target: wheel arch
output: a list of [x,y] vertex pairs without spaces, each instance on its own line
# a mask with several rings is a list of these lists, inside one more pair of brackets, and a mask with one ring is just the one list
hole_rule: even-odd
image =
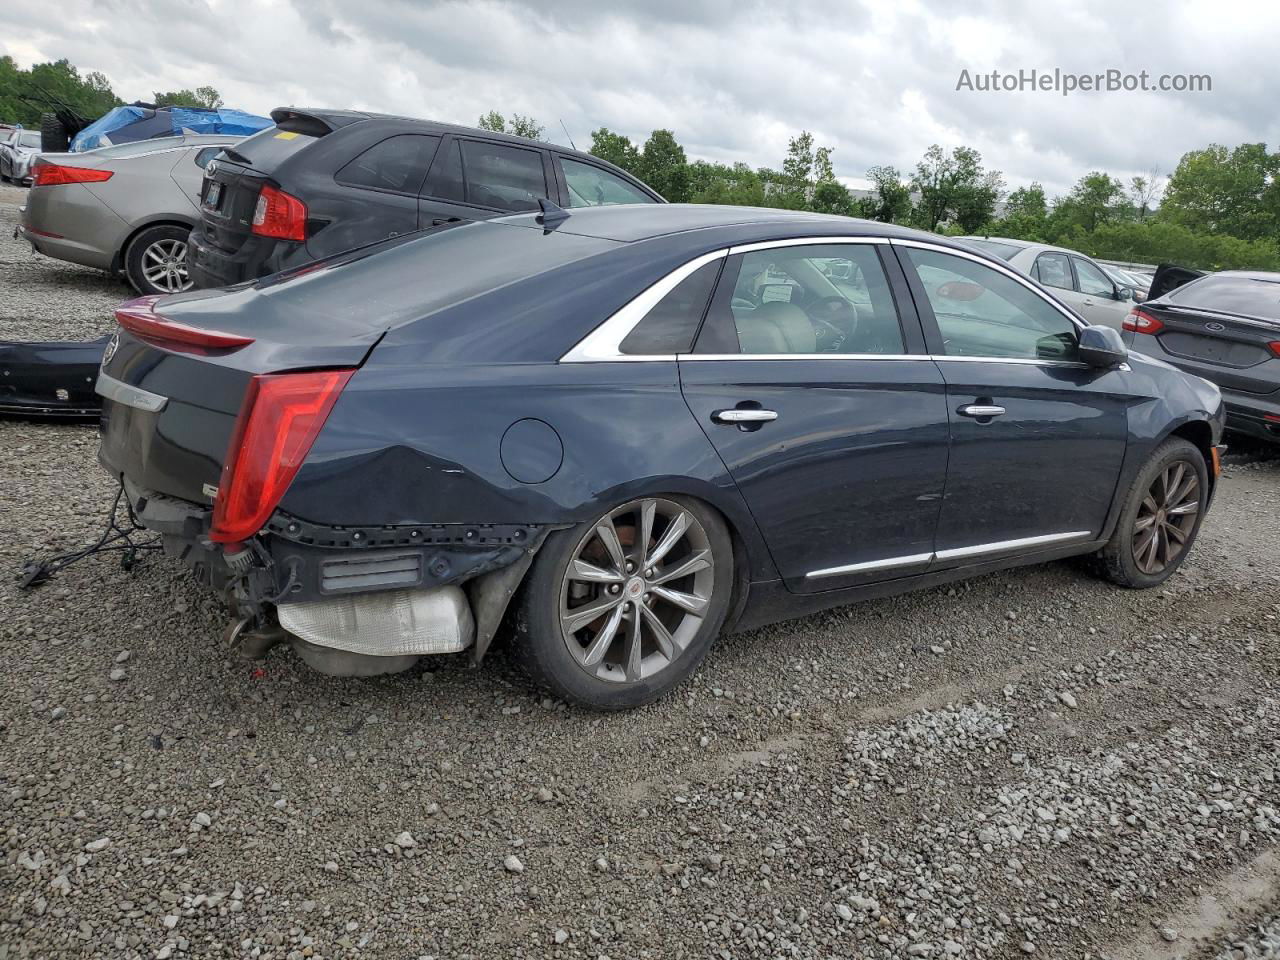
[[1191,419],[1173,427],[1160,437],[1159,443],[1161,444],[1173,437],[1184,439],[1193,444],[1204,456],[1211,494],[1216,486],[1217,479],[1213,467],[1213,431],[1211,426],[1206,420]]

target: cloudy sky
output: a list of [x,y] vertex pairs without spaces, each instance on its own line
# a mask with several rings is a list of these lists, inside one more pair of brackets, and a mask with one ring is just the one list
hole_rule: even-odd
[[[891,164],[908,171],[930,143],[971,145],[1015,187],[1039,179],[1051,194],[1064,191],[1087,170],[1104,169],[1125,179],[1155,167],[1167,175],[1184,152],[1208,142],[1280,141],[1280,68],[1274,42],[1280,34],[1280,5],[1219,0],[1158,5],[1112,0],[1049,4],[916,2],[701,0],[480,0],[474,3],[409,0],[95,0],[7,0],[0,8],[0,49],[23,64],[66,56],[82,70],[102,70],[124,100],[147,99],[153,91],[213,84],[231,105],[263,114],[279,104],[355,107],[472,124],[487,109],[531,114],[545,125],[547,138],[566,143],[561,120],[580,148],[588,146],[591,130],[602,125],[641,141],[657,126],[672,129],[691,157],[778,167],[790,136],[804,128],[833,148],[837,174],[855,186],[872,164]],[[979,92],[956,89],[960,74],[1034,69],[1085,74],[1108,71],[1211,75],[1211,93],[1113,92]]]

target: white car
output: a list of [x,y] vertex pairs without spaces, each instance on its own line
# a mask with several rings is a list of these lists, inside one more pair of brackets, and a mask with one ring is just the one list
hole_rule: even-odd
[[1134,302],[1133,288],[1118,284],[1095,262],[1083,254],[1064,248],[1019,240],[991,237],[961,237],[967,242],[983,252],[1004,259],[1014,268],[1036,280],[1092,324],[1109,326],[1119,331]]

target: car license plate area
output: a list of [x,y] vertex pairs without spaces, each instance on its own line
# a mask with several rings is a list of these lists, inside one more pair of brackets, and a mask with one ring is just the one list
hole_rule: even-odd
[[222,183],[215,181],[210,183],[206,191],[204,199],[204,206],[217,211],[222,195]]
[[1269,352],[1261,346],[1181,332],[1172,331],[1160,335],[1159,341],[1166,351],[1176,356],[1239,367],[1251,366],[1269,359]]

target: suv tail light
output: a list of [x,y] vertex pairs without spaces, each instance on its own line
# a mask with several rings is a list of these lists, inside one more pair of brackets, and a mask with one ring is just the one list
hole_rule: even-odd
[[258,235],[300,242],[306,241],[306,229],[307,207],[301,200],[275,187],[264,185],[261,189],[252,221],[252,232]]
[[113,176],[113,171],[99,169],[67,166],[44,162],[36,163],[33,175],[33,183],[34,187],[78,183],[100,182],[108,180]]
[[312,372],[256,375],[250,383],[232,437],[215,502],[210,539],[215,542],[234,543],[249,539],[266,523],[295,476],[354,369],[343,369]]
[[124,302],[115,310],[115,317],[120,326],[142,339],[165,348],[186,352],[204,353],[209,350],[235,349],[254,343],[254,338],[220,331],[195,327],[174,321],[155,311],[155,302],[161,298],[157,295],[148,295]]
[[1280,357],[1280,340],[1276,341],[1273,341],[1268,344],[1269,349],[1278,357]]
[[1163,322],[1149,313],[1139,308],[1133,308],[1123,321],[1122,326],[1125,331],[1149,334],[1158,333],[1164,326]]

